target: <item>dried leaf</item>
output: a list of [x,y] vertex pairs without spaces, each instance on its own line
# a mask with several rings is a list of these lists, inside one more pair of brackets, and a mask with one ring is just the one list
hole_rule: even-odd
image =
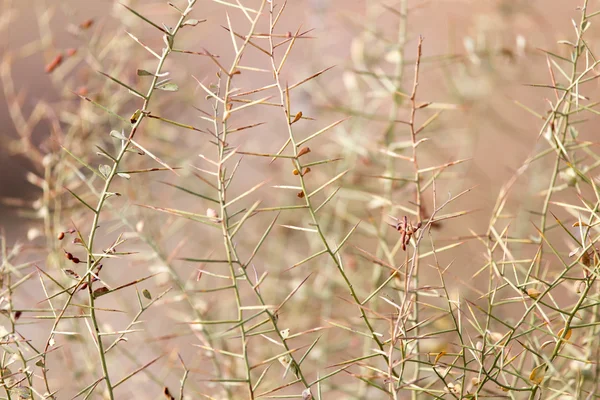
[[139,109],[135,111],[130,118],[130,122],[133,124],[135,124],[138,120],[141,115],[142,111]]
[[[572,333],[572,329],[568,329],[564,336],[563,340],[568,341],[570,338]],[[560,337],[563,335],[564,329],[563,327],[558,333],[558,335],[556,336]]]
[[100,297],[110,291],[109,290],[109,289],[105,287],[101,287],[94,290],[93,293],[94,298]]
[[530,288],[526,290],[527,295],[533,299],[538,299],[538,297],[543,293],[538,290],[534,288]]
[[545,373],[547,369],[547,365],[544,363],[534,368],[531,373],[529,377],[530,380],[534,383],[538,385],[541,384],[545,376]]
[[434,365],[437,364],[438,364],[438,362],[441,358],[442,357],[446,354],[446,351],[443,351],[439,352],[436,356],[434,361]]
[[70,269],[63,269],[63,272],[69,277],[73,279],[79,280],[80,278],[80,277],[77,273]]
[[301,118],[303,114],[301,111],[297,113],[291,123],[292,124],[296,122],[301,119]]

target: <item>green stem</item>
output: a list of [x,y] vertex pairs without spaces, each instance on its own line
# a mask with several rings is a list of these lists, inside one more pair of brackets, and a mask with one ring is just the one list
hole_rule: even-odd
[[[94,330],[95,339],[98,347],[98,352],[102,368],[104,381],[106,385],[109,398],[114,400],[114,395],[112,386],[102,339],[95,307],[95,297],[93,292],[92,283],[93,278],[92,273],[99,261],[94,258],[93,253],[93,247],[99,225],[99,221],[105,202],[110,195],[109,191],[112,182],[126,153],[131,145],[133,137],[144,119],[146,115],[143,111],[132,125],[128,139],[122,143],[121,149],[114,162],[110,172],[106,177],[105,184],[94,212],[94,216],[91,229],[87,243],[88,252],[87,259],[88,270],[86,275],[88,280],[88,295],[90,306],[90,316]],[[168,44],[164,49],[153,76],[151,84],[148,90],[141,110],[146,112],[153,94],[156,88],[156,84],[165,62],[172,50],[172,45],[176,35],[197,0],[192,0],[180,17],[178,22],[170,34],[166,34]]]

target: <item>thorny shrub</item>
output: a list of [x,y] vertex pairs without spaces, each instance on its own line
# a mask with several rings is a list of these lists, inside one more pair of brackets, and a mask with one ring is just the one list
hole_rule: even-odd
[[[326,33],[284,24],[291,3],[262,0],[215,1],[218,12],[203,16],[205,0],[173,0],[158,11],[146,2],[116,4],[113,12],[126,31],[85,19],[66,28],[79,45],[64,49],[53,36],[51,7],[36,16],[42,39],[4,53],[0,71],[5,99],[18,136],[5,148],[31,161],[27,179],[40,192],[35,202],[7,197],[2,201],[36,221],[25,246],[3,237],[0,304],[3,311],[0,380],[6,398],[229,398],[450,398],[594,398],[598,396],[599,356],[598,236],[600,197],[595,171],[600,162],[593,140],[584,139],[577,127],[597,112],[593,95],[599,68],[591,26],[599,12],[588,9],[588,0],[580,1],[573,32],[553,49],[536,51],[547,60],[547,83],[534,82],[548,97],[546,111],[523,106],[538,122],[536,148],[501,190],[483,232],[467,226],[463,237],[447,236],[448,227],[462,224],[474,210],[460,206],[475,190],[452,171],[472,156],[439,161],[432,149],[444,124],[441,114],[467,112],[466,70],[452,82],[460,86],[454,101],[435,101],[420,89],[432,70],[422,52],[436,38],[422,38],[408,23],[422,5],[406,0],[370,5],[366,20],[359,22],[346,65],[303,71],[294,55],[308,38],[316,42]],[[42,50],[48,59],[44,69],[62,97],[56,104],[40,100],[28,111],[12,78],[14,64]],[[497,55],[512,59],[527,49],[521,37],[515,50],[468,40],[458,65],[474,68],[492,65]],[[485,288],[460,277],[453,259],[469,241],[476,249],[474,281],[488,283]],[[222,18],[223,41],[204,46],[210,17]],[[519,182],[529,179],[545,186],[529,199]],[[191,56],[204,69],[185,71],[180,63]],[[33,134],[40,125],[50,133],[41,140]],[[11,13],[2,17],[2,29],[10,29]],[[396,32],[376,26],[384,17]],[[334,95],[329,79],[344,89]]]

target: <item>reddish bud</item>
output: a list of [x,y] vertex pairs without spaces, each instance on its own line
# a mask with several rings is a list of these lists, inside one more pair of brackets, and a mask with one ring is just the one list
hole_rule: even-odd
[[305,196],[304,192],[303,191],[299,191],[297,194],[297,197],[302,198],[306,197]]
[[63,58],[62,54],[58,54],[50,63],[46,65],[45,70],[46,73],[51,73],[62,63],[63,59]]
[[80,259],[76,257],[73,257],[71,260],[72,262],[76,264],[80,263]]
[[73,56],[77,53],[77,49],[73,48],[70,48],[66,50],[66,53],[68,57],[72,57]]
[[300,157],[311,152],[310,148],[308,147],[304,147],[298,152],[297,157]]
[[82,22],[79,24],[79,28],[84,30],[88,29],[92,26],[94,22],[93,19],[86,19],[86,20]]
[[58,240],[62,240],[65,236],[65,233],[64,232],[60,232],[57,237]]

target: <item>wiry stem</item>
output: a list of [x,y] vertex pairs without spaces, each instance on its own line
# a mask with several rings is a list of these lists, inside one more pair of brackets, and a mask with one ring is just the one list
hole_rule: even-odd
[[[127,140],[123,142],[120,150],[113,163],[111,170],[105,177],[105,183],[94,211],[94,215],[87,243],[87,270],[86,274],[90,312],[90,318],[92,322],[94,335],[108,395],[110,399],[114,400],[114,393],[111,381],[98,320],[95,307],[95,297],[92,285],[93,279],[92,271],[97,267],[102,258],[93,255],[94,242],[99,225],[100,217],[106,201],[111,195],[110,190],[111,184],[117,173],[123,159],[132,144],[133,137],[146,116],[142,111],[133,123]],[[156,87],[157,82],[165,62],[172,50],[172,45],[175,37],[192,8],[197,0],[190,0],[186,10],[180,17],[178,22],[171,32],[164,34],[167,38],[167,44],[158,63],[150,86],[146,94],[141,110],[146,111]],[[61,313],[55,320],[51,337],[65,311],[73,297],[70,295]],[[51,341],[49,338],[46,348],[48,350]]]
[[[224,164],[227,157],[227,153],[228,149],[226,148],[228,127],[228,111],[227,107],[231,105],[230,98],[232,91],[233,78],[246,48],[255,31],[256,27],[267,0],[263,0],[243,43],[237,50],[236,54],[225,79],[224,98],[223,98],[225,106],[222,116],[222,140],[218,140],[218,154],[217,187],[219,195],[221,228],[222,229],[223,241],[226,252],[227,262],[229,266],[233,289],[235,297],[238,315],[237,319],[239,323],[240,336],[242,347],[242,352],[245,365],[247,389],[248,389],[248,398],[253,399],[255,398],[251,375],[251,367],[248,352],[248,339],[243,321],[242,301],[238,284],[238,277],[235,262],[239,263],[237,253],[230,234],[230,219],[227,207],[227,188],[233,176],[227,177]],[[216,100],[214,121],[216,126],[219,102]]]
[[[335,265],[343,279],[348,289],[353,300],[358,307],[362,319],[369,330],[371,338],[376,343],[377,348],[387,364],[391,363],[385,352],[384,346],[367,315],[365,310],[360,300],[339,259],[339,255],[337,251],[332,250],[325,236],[322,228],[316,215],[315,208],[309,195],[303,172],[303,167],[299,159],[299,149],[293,133],[289,101],[287,101],[289,94],[289,88],[284,88],[281,81],[280,72],[281,66],[277,65],[274,55],[273,35],[269,36],[271,48],[271,65],[274,77],[279,94],[280,103],[286,122],[289,137],[288,140],[293,150],[293,162],[298,174],[299,181],[305,201],[305,205],[309,212],[313,227],[317,232],[325,248],[324,251]],[[397,372],[392,367],[392,374],[394,378],[399,378]]]

